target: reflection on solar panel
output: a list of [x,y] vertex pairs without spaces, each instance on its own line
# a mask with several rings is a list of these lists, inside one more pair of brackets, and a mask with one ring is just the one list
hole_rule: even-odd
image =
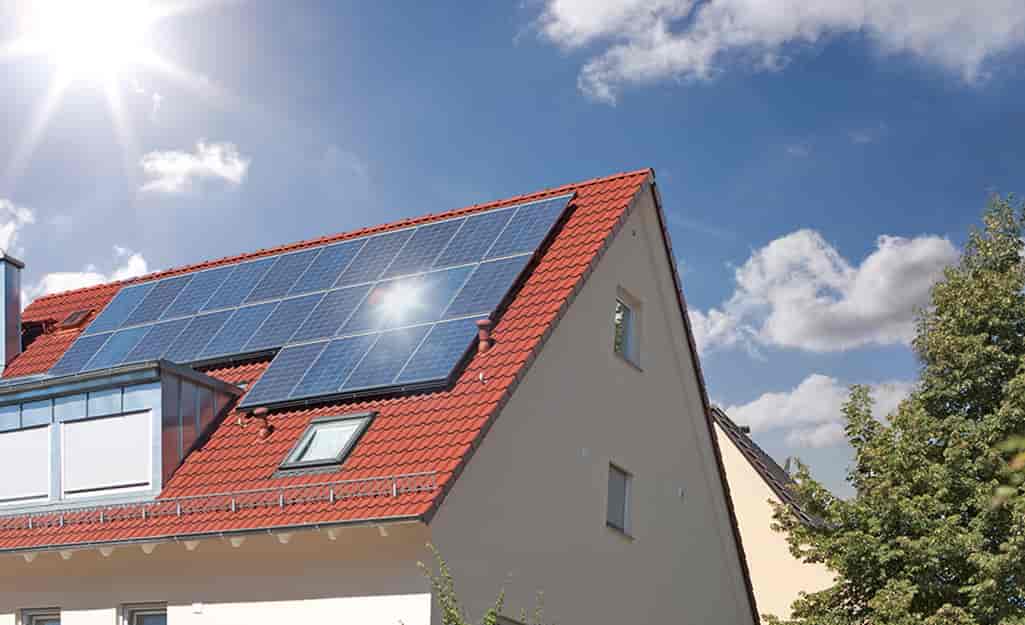
[[49,373],[62,375],[161,358],[181,363],[234,359],[281,348],[268,368],[242,401],[245,406],[357,393],[394,386],[417,386],[447,382],[474,342],[476,320],[494,314],[563,213],[572,196],[566,195],[331,244],[124,287],[90,324]]

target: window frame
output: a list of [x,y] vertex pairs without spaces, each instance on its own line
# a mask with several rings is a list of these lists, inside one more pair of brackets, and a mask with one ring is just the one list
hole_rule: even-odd
[[[640,370],[641,334],[641,317],[642,305],[640,301],[621,288],[617,289],[612,318],[612,327],[613,331],[612,344],[614,354],[634,367]],[[621,306],[625,311],[622,325],[624,333],[621,351],[617,338],[617,331],[620,326],[617,322],[616,317]]]
[[[366,431],[370,423],[377,413],[373,411],[324,416],[313,419],[285,457],[279,467],[280,471],[291,471],[301,469],[320,468],[341,465]],[[346,443],[333,458],[301,461],[293,459],[305,452],[312,442],[318,428],[325,425],[345,421],[359,421],[358,426]]]
[[[632,524],[631,503],[634,475],[615,462],[609,462],[608,469],[606,496],[606,527],[632,538]],[[622,475],[624,482],[624,491],[622,507],[623,528],[614,522],[610,515],[612,504],[612,482],[613,474]]]
[[167,613],[167,607],[166,603],[139,603],[137,604],[127,604],[123,605],[121,610],[122,614],[121,625],[136,625],[136,618],[140,616],[154,616],[163,615],[166,621]]
[[40,609],[26,609],[21,611],[21,625],[35,625],[43,622],[56,620],[59,624],[61,621],[61,612],[59,608],[42,608]]

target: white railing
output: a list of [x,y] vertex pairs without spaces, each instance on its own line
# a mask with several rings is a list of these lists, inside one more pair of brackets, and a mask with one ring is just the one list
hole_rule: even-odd
[[422,472],[369,478],[238,491],[234,492],[158,499],[151,502],[99,506],[0,516],[0,530],[26,530],[131,520],[146,520],[208,513],[234,513],[254,509],[285,508],[289,506],[320,503],[332,504],[349,499],[372,497],[397,497],[404,494],[434,491],[437,487],[437,472]]

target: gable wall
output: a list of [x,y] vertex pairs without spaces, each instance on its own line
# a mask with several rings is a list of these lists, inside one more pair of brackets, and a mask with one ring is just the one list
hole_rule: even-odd
[[790,616],[790,607],[800,592],[816,592],[832,585],[833,576],[824,565],[803,563],[791,554],[784,535],[771,529],[773,510],[769,500],[780,504],[780,500],[732,441],[715,425],[735,509],[756,598],[760,612],[786,618]]
[[[751,622],[751,612],[700,394],[678,306],[651,190],[646,186],[638,196],[632,213],[572,303],[431,522],[431,537],[452,568],[459,591],[475,619],[504,585],[508,614],[534,606],[535,591],[544,591],[545,616],[558,623],[678,623],[734,625]],[[612,313],[619,287],[642,302],[640,370],[613,353]],[[611,461],[633,474],[631,539],[605,526],[608,468]]]

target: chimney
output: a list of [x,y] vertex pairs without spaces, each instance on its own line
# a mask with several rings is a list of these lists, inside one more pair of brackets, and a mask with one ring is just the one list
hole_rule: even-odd
[[21,335],[21,271],[25,264],[0,250],[0,280],[2,284],[3,305],[0,311],[0,325],[3,331],[3,340],[0,349],[0,373],[22,350]]

